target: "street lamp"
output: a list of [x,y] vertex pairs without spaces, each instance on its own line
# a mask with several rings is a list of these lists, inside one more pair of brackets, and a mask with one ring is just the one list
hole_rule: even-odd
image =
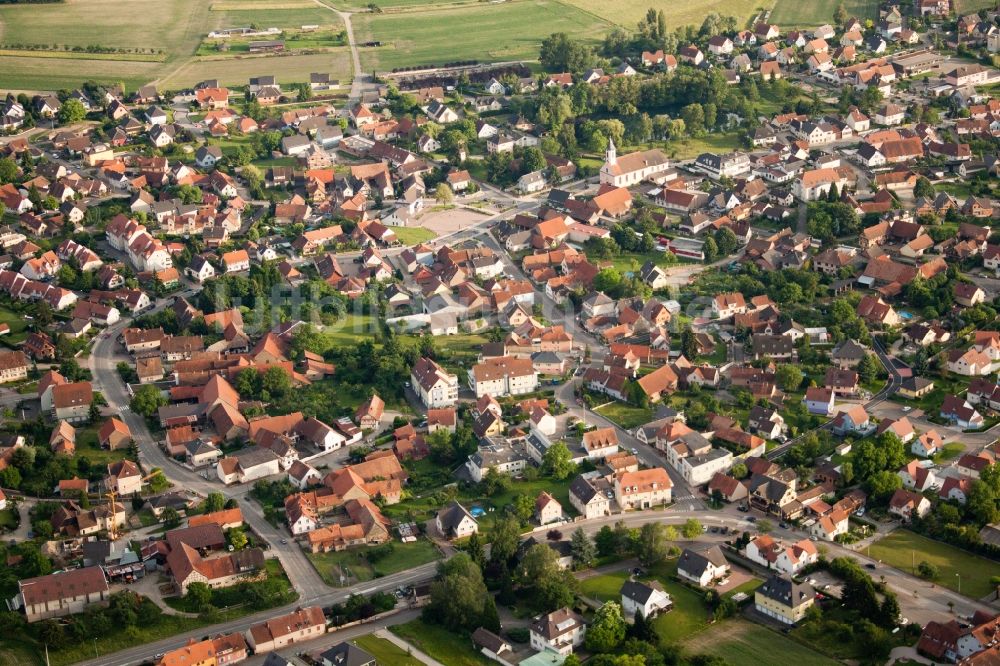
[[961,577],[960,573],[955,574],[958,579],[958,593],[961,594]]

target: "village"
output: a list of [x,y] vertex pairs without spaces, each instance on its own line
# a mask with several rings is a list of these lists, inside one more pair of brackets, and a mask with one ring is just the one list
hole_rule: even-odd
[[[456,65],[364,75],[358,65],[348,93],[326,71],[302,81],[282,75],[279,57],[240,87],[207,80],[185,90],[96,84],[40,95],[8,94],[0,107],[0,521],[5,662],[108,665],[591,664],[899,663],[985,665],[1000,660],[1000,238],[991,222],[1000,216],[1000,11],[961,14],[946,0],[882,3],[876,20],[851,17],[840,5],[832,23],[789,31],[760,13],[747,23],[710,13],[703,25],[668,31],[654,8],[634,31],[615,30],[596,48],[559,31],[542,40],[537,62]],[[280,30],[256,26],[211,33],[209,39],[250,38],[250,52],[281,52]]]

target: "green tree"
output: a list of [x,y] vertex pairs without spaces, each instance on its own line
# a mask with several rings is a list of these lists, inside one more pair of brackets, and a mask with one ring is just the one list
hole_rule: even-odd
[[571,572],[562,570],[558,564],[559,554],[545,543],[534,544],[527,550],[521,560],[516,573],[516,581],[520,587],[526,591],[534,608],[538,610],[559,608],[573,603],[577,583]]
[[187,589],[186,596],[190,601],[194,607],[200,609],[211,605],[213,596],[212,591],[208,584],[200,582],[194,582],[189,585]]
[[701,523],[697,519],[691,518],[686,520],[681,529],[682,535],[687,539],[692,539],[702,534],[703,531]]
[[180,525],[180,515],[173,507],[167,507],[161,514],[160,518],[164,525],[169,529],[175,528]]
[[242,527],[234,527],[229,530],[227,536],[229,544],[236,550],[241,550],[247,547],[248,543],[248,538]]
[[863,383],[869,383],[874,382],[877,378],[880,367],[873,354],[865,354],[858,366],[858,370],[859,377]]
[[137,389],[130,402],[130,406],[131,410],[148,418],[157,413],[159,407],[167,405],[167,401],[158,388],[151,384],[146,384]]
[[510,562],[517,550],[520,540],[520,523],[514,516],[504,515],[495,521],[491,534],[491,546],[490,561],[496,564],[505,564]]
[[869,477],[866,484],[869,493],[874,501],[878,503],[883,503],[887,502],[893,493],[897,490],[902,487],[902,482],[899,476],[893,472],[888,470],[880,470]]
[[61,106],[58,112],[58,119],[61,124],[69,124],[82,121],[86,116],[86,110],[81,102],[75,99],[67,99]]
[[563,480],[567,478],[576,471],[576,464],[572,462],[572,455],[565,443],[561,442],[556,442],[547,449],[544,454],[541,467],[542,473],[556,480]]
[[600,653],[613,651],[624,641],[626,630],[626,623],[622,615],[621,605],[613,601],[608,601],[596,611],[593,620],[586,630],[585,645],[588,650]]
[[441,205],[450,205],[454,198],[454,194],[451,189],[447,184],[442,182],[437,185],[434,191],[434,199]]
[[666,527],[663,523],[655,522],[649,522],[642,525],[639,532],[639,537],[636,548],[636,554],[641,563],[645,566],[653,566],[664,561],[668,556],[670,545],[666,532]]
[[492,601],[482,577],[481,571],[468,553],[460,552],[438,566],[438,577],[431,586],[429,603],[424,610],[424,621],[440,624],[452,630],[471,631],[479,625],[484,615],[486,600]]
[[5,184],[14,182],[18,178],[19,170],[17,163],[11,158],[6,157],[4,158],[0,158],[0,183]]
[[843,26],[847,21],[849,17],[846,8],[842,2],[838,3],[833,16],[835,24],[839,26]]
[[795,391],[801,386],[804,375],[802,369],[797,364],[789,363],[784,363],[779,365],[775,371],[775,377],[779,386],[785,391]]
[[759,532],[763,534],[767,534],[773,531],[774,527],[773,523],[766,519],[762,519],[757,522],[757,528]]
[[204,502],[204,507],[206,514],[223,510],[226,500],[225,496],[220,492],[210,492],[207,496]]
[[277,366],[270,366],[263,374],[261,381],[261,388],[262,392],[266,392],[272,398],[285,396],[291,391],[292,387],[291,378],[284,368]]
[[939,577],[940,571],[936,564],[923,560],[917,565],[917,572],[920,577],[926,580],[934,580]]
[[579,527],[572,533],[570,545],[574,565],[578,568],[586,568],[592,565],[596,555],[596,548],[594,543],[588,535]]

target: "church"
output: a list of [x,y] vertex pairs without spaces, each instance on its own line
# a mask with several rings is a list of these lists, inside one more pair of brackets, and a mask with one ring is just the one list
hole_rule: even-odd
[[659,149],[640,151],[618,157],[614,141],[609,141],[605,163],[600,170],[600,182],[618,187],[627,187],[648,180],[658,183],[671,179],[669,174],[670,166],[669,158]]

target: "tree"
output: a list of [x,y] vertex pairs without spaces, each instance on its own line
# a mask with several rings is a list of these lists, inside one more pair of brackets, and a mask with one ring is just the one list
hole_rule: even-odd
[[775,377],[779,386],[786,391],[793,391],[797,389],[801,386],[804,375],[801,369],[797,364],[789,363],[779,364],[775,372]]
[[562,570],[558,563],[558,553],[547,544],[539,543],[529,548],[522,558],[516,573],[516,583],[528,593],[534,609],[553,609],[572,604],[577,581],[571,572]]
[[212,492],[207,495],[204,505],[206,513],[211,513],[221,511],[224,507],[226,499],[222,493],[218,492]]
[[131,410],[148,418],[156,414],[159,407],[167,405],[167,400],[162,395],[159,389],[151,384],[146,384],[137,389],[130,402],[130,406]]
[[687,130],[692,134],[696,135],[702,132],[705,127],[705,114],[703,106],[697,103],[692,103],[685,106],[681,109],[681,117]]
[[739,479],[745,478],[749,473],[749,471],[745,463],[740,462],[733,465],[731,469],[731,474],[734,478]]
[[61,106],[58,112],[58,118],[61,124],[69,124],[78,122],[82,120],[86,117],[86,110],[80,101],[76,99],[67,99]]
[[539,58],[542,65],[548,72],[581,72],[591,65],[593,58],[593,54],[590,48],[579,42],[573,41],[564,31],[552,34],[542,41]]
[[542,473],[556,480],[564,480],[576,471],[576,466],[572,461],[572,455],[565,443],[561,442],[557,442],[548,448],[544,453],[541,467]]
[[833,17],[836,24],[841,27],[845,24],[849,17],[846,9],[843,3],[839,3],[836,8]]
[[521,493],[515,497],[513,505],[514,514],[520,519],[522,523],[526,522],[530,519],[534,512],[535,500],[529,495]]
[[452,630],[471,631],[479,626],[484,615],[486,599],[492,600],[483,580],[481,570],[467,553],[459,552],[450,559],[438,565],[438,579],[431,585],[430,601],[424,612],[425,621],[440,624]]
[[698,354],[697,352],[698,348],[695,332],[690,327],[686,327],[681,334],[681,351],[685,358],[692,361],[697,358]]
[[515,517],[507,515],[499,518],[495,522],[491,534],[491,546],[490,561],[495,564],[507,564],[513,557],[517,550],[520,540],[520,524]]
[[918,198],[922,197],[929,198],[933,198],[935,195],[935,190],[929,179],[923,176],[918,177],[913,192],[914,197]]
[[195,608],[202,608],[211,605],[212,599],[212,591],[208,584],[200,582],[195,582],[188,585],[186,596]]
[[0,158],[0,183],[5,184],[13,182],[17,179],[19,172],[18,164],[12,159],[8,157],[4,158]]
[[286,370],[279,366],[270,366],[264,373],[261,379],[261,386],[262,396],[265,392],[268,396],[273,398],[282,397],[288,394],[292,388],[291,378]]
[[180,514],[172,507],[168,507],[161,513],[161,520],[168,529],[171,529],[180,525]]
[[585,568],[591,566],[596,556],[596,548],[594,543],[588,535],[584,532],[582,528],[577,528],[573,533],[571,537],[570,546],[574,565],[578,568]]
[[[663,523],[655,522],[644,523],[639,532],[639,537],[636,549],[636,554],[641,563],[645,566],[653,566],[665,560],[669,554],[670,544],[666,532],[666,527]],[[700,526],[698,532],[700,533]]]
[[248,539],[244,530],[240,527],[234,527],[228,531],[228,540],[230,545],[236,550],[243,550],[248,544]]
[[774,527],[773,523],[766,519],[762,519],[757,522],[757,528],[760,533],[766,534],[773,531]]
[[869,493],[876,502],[883,503],[887,501],[895,491],[902,487],[902,481],[898,475],[891,471],[887,470],[882,470],[875,473],[868,478],[866,485]]
[[865,354],[858,366],[858,373],[859,377],[863,383],[871,383],[877,379],[879,370],[879,365],[872,354]]
[[593,620],[586,630],[585,645],[587,649],[593,652],[610,652],[616,649],[624,640],[626,631],[626,623],[622,615],[622,608],[617,602],[608,601],[596,611]]
[[938,578],[940,573],[939,568],[935,564],[922,560],[917,567],[917,572],[920,577],[926,580],[934,580]]
[[434,199],[441,205],[450,205],[454,199],[454,195],[451,189],[447,184],[442,182],[437,185],[434,192]]
[[691,518],[684,523],[681,529],[682,535],[687,539],[692,539],[703,533],[702,525],[698,520]]

